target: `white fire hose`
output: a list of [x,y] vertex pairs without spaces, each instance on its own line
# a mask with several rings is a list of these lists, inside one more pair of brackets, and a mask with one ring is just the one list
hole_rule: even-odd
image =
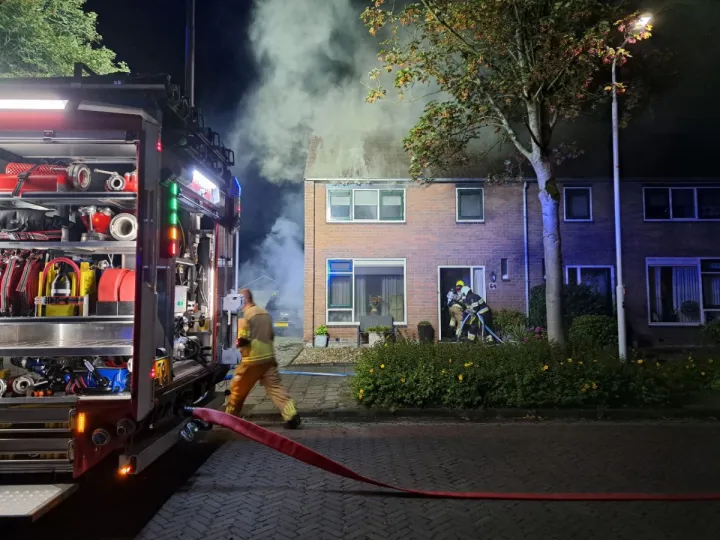
[[138,228],[137,219],[134,215],[126,213],[122,213],[115,216],[112,220],[110,226],[110,234],[115,240],[122,241],[136,241]]

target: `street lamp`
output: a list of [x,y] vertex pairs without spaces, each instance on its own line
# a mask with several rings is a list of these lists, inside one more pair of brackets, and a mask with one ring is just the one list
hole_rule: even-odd
[[[617,61],[619,56],[616,52],[612,64],[612,125],[613,147],[613,176],[614,198],[615,228],[616,272],[616,296],[619,356],[624,361],[627,357],[627,334],[624,303],[624,287],[622,264],[621,222],[620,209],[620,194],[619,145],[619,128],[616,71]],[[632,37],[632,31],[638,32],[644,30],[649,24],[652,18],[651,14],[645,14],[638,18],[631,26],[631,32],[620,47],[624,47]]]

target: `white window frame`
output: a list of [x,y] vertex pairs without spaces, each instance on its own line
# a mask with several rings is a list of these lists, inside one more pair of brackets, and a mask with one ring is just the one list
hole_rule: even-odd
[[[391,267],[402,266],[403,270],[403,281],[404,321],[393,321],[393,326],[406,326],[408,317],[407,288],[407,258],[351,258],[339,256],[340,257],[327,257],[325,267],[326,276],[325,285],[325,305],[326,325],[330,327],[348,327],[359,326],[359,321],[354,321],[355,311],[355,269],[358,264],[363,267]],[[331,274],[329,271],[329,265],[330,261],[350,261],[352,264],[352,272],[333,272],[332,275],[347,275],[351,276],[352,282],[352,308],[328,308],[329,292],[329,279]],[[329,311],[351,311],[353,320],[346,322],[329,322]]]
[[[720,222],[720,218],[699,218],[699,210],[698,189],[715,189],[720,190],[720,186],[710,185],[712,186],[693,186],[674,185],[670,186],[643,186],[643,221],[648,222]],[[646,190],[656,190],[658,189],[664,189],[668,190],[669,198],[669,205],[670,217],[666,218],[646,218]],[[672,218],[672,191],[676,189],[694,190],[694,196],[695,218]]]
[[616,294],[615,269],[613,265],[566,265],[565,270],[565,283],[569,285],[570,284],[569,277],[572,270],[575,274],[575,278],[573,284],[583,284],[580,280],[581,269],[609,269],[611,282],[610,285],[613,302],[615,302]]
[[[456,223],[485,223],[485,197],[484,188],[480,186],[476,187],[460,187],[456,188]],[[460,217],[459,208],[459,200],[461,191],[480,191],[482,198],[482,211],[483,219],[466,219]]]
[[[704,324],[705,317],[704,302],[702,286],[701,260],[720,258],[720,257],[703,257],[701,258],[646,258],[646,303],[648,323],[649,327],[697,327]],[[650,302],[651,294],[649,280],[649,268],[652,266],[695,266],[700,289],[700,297],[699,301],[700,309],[700,318],[699,322],[656,322],[652,321]]]
[[[592,186],[567,186],[563,188],[563,214],[565,222],[583,222],[585,223],[593,221],[593,193]],[[589,218],[576,219],[568,217],[567,209],[568,198],[567,200],[566,192],[575,190],[576,191],[582,190],[588,192],[589,202]]]
[[[406,223],[407,215],[407,192],[406,188],[385,187],[381,188],[370,187],[328,186],[326,189],[326,223],[340,224],[345,223],[369,223],[398,224]],[[354,219],[354,213],[355,199],[354,195],[356,191],[375,191],[377,194],[377,211],[378,219]],[[402,194],[403,219],[399,220],[380,219],[381,201],[382,192],[397,192]],[[330,194],[334,191],[350,191],[350,219],[338,219],[331,216]]]

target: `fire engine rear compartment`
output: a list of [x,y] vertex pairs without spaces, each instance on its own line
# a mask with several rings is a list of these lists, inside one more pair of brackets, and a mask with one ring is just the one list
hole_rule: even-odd
[[[219,363],[224,341],[218,297],[229,289],[230,234],[226,230],[229,194],[228,160],[208,160],[206,152],[218,146],[198,136],[167,110],[167,84],[145,84],[128,100],[129,88],[111,93],[101,83],[88,111],[0,111],[0,475],[40,473],[78,477],[113,453],[121,474],[137,474],[177,441],[183,405],[207,403],[213,399],[215,385],[228,369]],[[36,515],[72,491],[72,483],[29,487],[7,486],[3,475],[0,481],[0,516]],[[170,136],[161,138],[161,126]]]

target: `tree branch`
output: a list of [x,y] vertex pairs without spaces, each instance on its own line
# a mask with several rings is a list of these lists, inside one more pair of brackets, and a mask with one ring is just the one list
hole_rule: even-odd
[[532,154],[522,143],[517,136],[514,130],[510,125],[506,117],[502,111],[497,105],[491,96],[485,93],[485,97],[497,115],[502,125],[508,136],[520,153],[528,159],[530,159]]
[[479,54],[472,44],[463,37],[445,21],[441,18],[431,6],[427,0],[420,0],[425,7],[441,25],[445,27],[449,31],[467,47],[471,52],[475,54]]

